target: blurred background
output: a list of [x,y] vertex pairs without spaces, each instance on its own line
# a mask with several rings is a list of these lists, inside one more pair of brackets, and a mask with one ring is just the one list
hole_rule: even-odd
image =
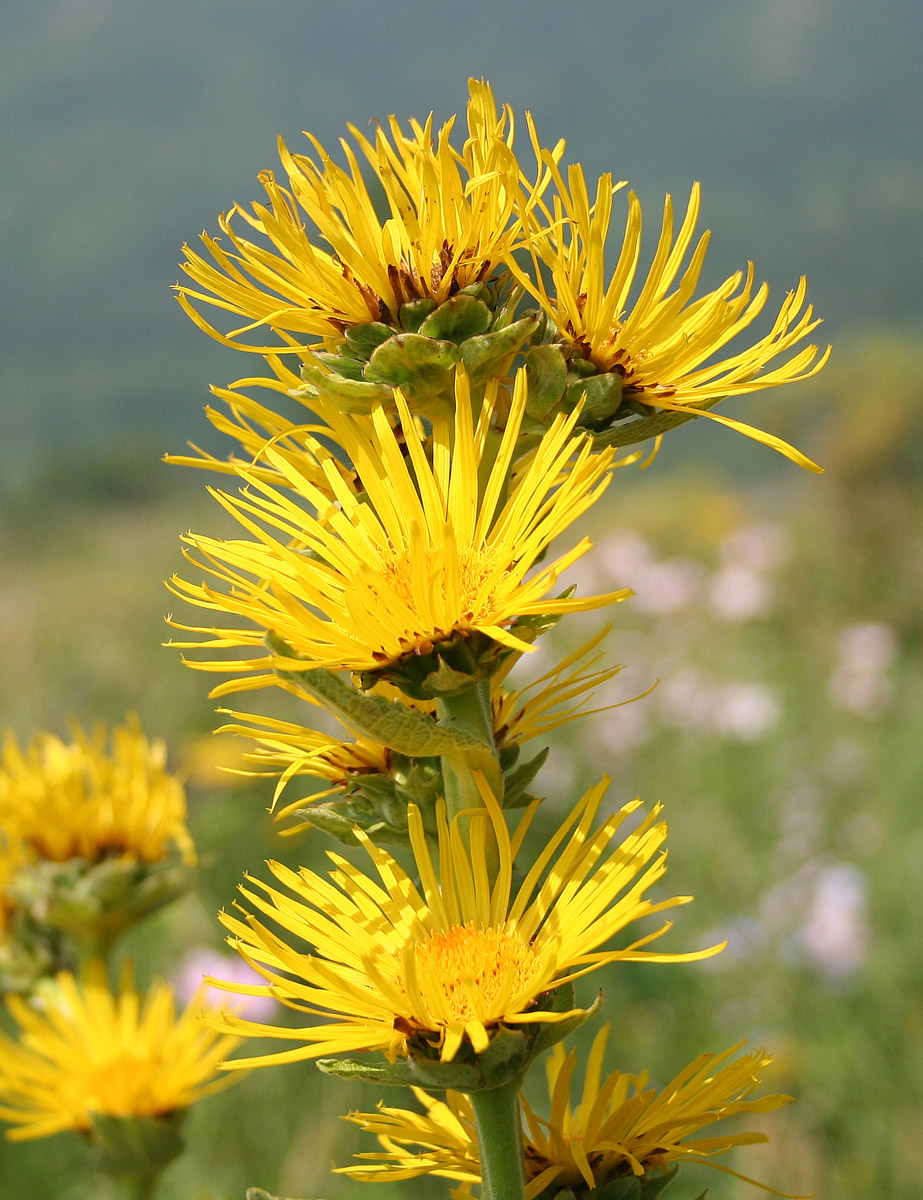
[[[728,936],[730,948],[710,966],[628,969],[604,979],[612,1068],[645,1069],[661,1084],[696,1054],[746,1037],[777,1055],[771,1087],[797,1095],[797,1105],[758,1122],[774,1140],[739,1154],[732,1165],[783,1190],[853,1200],[916,1200],[923,1171],[923,985],[921,771],[923,319],[923,165],[918,74],[923,10],[910,0],[647,0],[590,0],[576,7],[469,0],[465,6],[218,0],[38,0],[6,6],[0,18],[2,349],[0,356],[0,724],[19,734],[138,712],[148,733],[165,735],[189,782],[192,824],[204,859],[198,892],[147,923],[132,944],[142,974],[192,972],[221,946],[215,910],[230,905],[239,876],[271,855],[321,866],[325,846],[319,834],[281,845],[267,817],[267,786],[238,786],[216,767],[235,750],[214,737],[207,681],[160,647],[171,602],[160,581],[178,567],[177,533],[220,528],[203,474],[159,463],[189,439],[223,453],[202,413],[209,383],[223,384],[250,369],[194,328],[170,296],[181,248],[233,203],[259,199],[258,170],[276,165],[275,135],[297,148],[304,128],[333,148],[348,122],[463,112],[469,74],[489,78],[499,101],[533,112],[545,144],[566,136],[569,160],[631,180],[655,237],[665,191],[683,203],[693,180],[703,182],[702,226],[714,231],[703,283],[713,286],[752,258],[776,305],[803,272],[835,357],[814,381],[727,404],[722,411],[786,436],[827,469],[817,478],[719,426],[678,430],[647,471],[622,470],[588,526],[598,544],[581,569],[581,583],[633,587],[637,598],[615,611],[608,655],[627,664],[598,701],[613,704],[662,681],[649,697],[571,726],[539,780],[543,793],[568,800],[604,770],[613,775],[612,800],[663,798],[671,825],[671,893],[695,893],[672,938],[685,947]],[[260,1071],[190,1114],[190,1150],[164,1177],[164,1200],[240,1198],[252,1183],[289,1196],[385,1196],[390,1190],[328,1174],[364,1144],[339,1115],[378,1097],[318,1076],[310,1064]],[[80,1174],[81,1146],[64,1136],[30,1146],[0,1145],[0,1198],[98,1196]],[[752,1193],[746,1183],[691,1167],[668,1194],[732,1199]],[[402,1185],[422,1198],[445,1195],[445,1185],[424,1180]]]

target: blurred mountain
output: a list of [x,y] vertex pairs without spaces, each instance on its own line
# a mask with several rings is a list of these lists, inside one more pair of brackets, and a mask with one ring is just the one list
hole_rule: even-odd
[[545,0],[524,6],[473,0],[462,8],[397,0],[386,8],[364,1],[265,0],[257,5],[239,0],[40,0],[7,6],[0,18],[0,106],[4,171],[0,187],[0,258],[4,283],[0,321],[0,462],[11,487],[47,452],[141,438],[164,450],[203,436],[206,385],[246,373],[245,365],[193,329],[169,296],[182,246],[232,203],[258,198],[256,173],[275,162],[275,135],[295,143],[306,126],[333,147],[346,122],[435,111],[439,120],[463,108],[470,73],[491,78],[499,99],[533,110],[545,142],[567,135],[570,155],[594,173],[609,169],[630,179],[646,205],[648,229],[656,231],[664,190],[683,200],[693,178],[704,182],[703,224],[715,230],[707,276],[714,283],[751,257],[778,297],[805,272],[828,338],[867,325],[912,328],[923,315],[923,244],[919,220],[923,175],[918,77],[923,8],[909,0],[767,0],[751,6],[728,0],[591,0],[571,11]]

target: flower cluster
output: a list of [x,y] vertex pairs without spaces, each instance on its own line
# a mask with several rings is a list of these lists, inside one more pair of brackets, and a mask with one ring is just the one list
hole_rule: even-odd
[[[273,805],[296,778],[320,781],[321,790],[287,799],[278,816],[332,834],[354,852],[329,852],[330,874],[268,862],[272,883],[247,875],[237,910],[219,918],[257,982],[209,979],[213,988],[283,1004],[294,1016],[275,1024],[223,1007],[176,1018],[169,990],[156,986],[142,1006],[129,977],[114,997],[98,963],[80,981],[67,972],[10,1005],[22,1038],[0,1043],[0,1113],[20,1139],[71,1129],[132,1142],[138,1121],[160,1121],[215,1087],[214,1072],[314,1060],[326,1074],[415,1089],[426,1115],[390,1108],[352,1118],[379,1136],[383,1151],[349,1173],[360,1179],[404,1179],[431,1172],[482,1189],[486,1200],[587,1193],[608,1200],[653,1200],[682,1161],[702,1161],[763,1135],[699,1131],[734,1114],[769,1112],[788,1098],[751,1096],[769,1059],[760,1052],[699,1056],[658,1092],[643,1075],[603,1074],[607,1030],[593,1043],[580,1105],[569,1105],[577,1058],[559,1045],[604,1003],[578,1003],[575,984],[607,965],[698,962],[723,948],[660,949],[672,923],[650,920],[692,898],[658,896],[667,830],[659,805],[605,808],[605,778],[555,820],[536,783],[548,750],[523,758],[522,745],[587,712],[594,692],[620,669],[598,662],[601,633],[523,686],[509,678],[557,622],[627,600],[626,587],[583,595],[573,572],[593,547],[574,527],[643,451],[634,449],[701,415],[746,432],[813,470],[815,464],[778,438],[711,411],[719,400],[810,377],[828,355],[805,341],[817,325],[802,282],[784,299],[768,329],[744,348],[727,348],[757,320],[768,300],[751,267],[697,296],[709,234],[695,235],[700,203],[697,184],[677,234],[669,196],[650,268],[642,274],[640,201],[628,191],[624,237],[611,275],[603,265],[615,205],[625,185],[604,174],[594,186],[526,121],[532,166],[520,164],[511,109],[498,109],[488,84],[472,80],[463,145],[453,143],[454,123],[391,121],[370,139],[351,126],[341,167],[314,137],[310,155],[279,148],[285,179],[263,172],[264,203],[231,209],[200,252],[187,247],[179,303],[201,329],[261,365],[215,394],[226,408],[208,417],[237,444],[226,461],[198,451],[175,460],[219,471],[237,487],[211,491],[236,530],[234,536],[184,535],[189,578],[173,577],[169,590],[208,617],[171,619],[191,667],[223,676],[212,695],[274,691],[272,712],[231,712],[226,729],[255,741],[255,772],[278,777]],[[31,917],[57,912],[57,930],[91,935],[97,948],[151,905],[147,874],[169,858],[192,865],[182,789],[134,724],[116,732],[109,758],[101,737],[6,746],[0,778],[0,923],[29,894],[19,862],[39,854],[54,867],[31,886]],[[548,1049],[549,1117],[540,1117],[519,1094],[526,1072]],[[290,1045],[220,1062],[241,1038],[267,1038]],[[171,1151],[158,1141],[158,1170]]]

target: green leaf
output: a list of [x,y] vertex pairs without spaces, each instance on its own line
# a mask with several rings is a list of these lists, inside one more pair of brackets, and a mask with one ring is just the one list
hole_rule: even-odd
[[654,1176],[644,1175],[641,1190],[641,1200],[654,1200],[671,1183],[678,1173],[678,1166],[674,1166],[671,1170]]
[[[403,754],[415,757],[426,757],[479,748],[484,744],[464,731],[437,724],[431,717],[398,701],[360,691],[332,671],[322,668],[303,671],[278,671],[280,677],[295,683],[300,689],[319,701],[349,728]],[[275,653],[293,658],[292,651],[281,640],[270,634],[266,642]]]
[[601,447],[611,446],[618,447],[633,445],[661,435],[695,418],[697,412],[681,413],[662,411],[650,416],[617,424],[601,433],[595,433],[593,437],[594,446]]
[[640,1178],[633,1176],[625,1176],[609,1181],[598,1193],[599,1200],[641,1200],[642,1192]]
[[546,747],[530,760],[505,773],[504,802],[504,807],[515,807],[517,801],[523,794],[535,777],[547,758],[550,748]]
[[316,1065],[323,1073],[346,1080],[360,1080],[388,1086],[418,1086],[419,1082],[412,1077],[407,1061],[397,1061],[393,1063],[368,1063],[355,1060],[332,1058],[316,1059]]

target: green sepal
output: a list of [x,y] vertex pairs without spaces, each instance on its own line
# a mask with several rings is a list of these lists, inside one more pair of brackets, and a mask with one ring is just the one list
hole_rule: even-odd
[[614,419],[622,400],[622,378],[617,373],[611,372],[571,380],[566,387],[564,400],[566,409],[570,412],[582,399],[583,405],[578,424],[583,427],[590,427],[609,423]]
[[418,328],[417,333],[427,337],[449,341],[458,346],[468,339],[485,333],[490,327],[493,315],[487,305],[481,299],[460,292],[442,303],[427,316]]
[[417,332],[423,322],[436,307],[436,301],[429,297],[407,301],[400,308],[398,314],[398,320],[401,327],[405,332]]
[[511,324],[468,339],[460,347],[461,357],[472,383],[481,383],[497,372],[501,363],[518,351],[534,332],[539,320],[534,316],[526,316]]
[[[324,668],[315,668],[303,671],[278,670],[277,674],[323,704],[335,716],[351,729],[403,754],[415,757],[438,756],[452,751],[473,749],[483,744],[463,731],[438,725],[430,716],[401,702],[365,692],[355,687],[334,672]],[[296,657],[292,651],[281,639],[270,633],[265,642],[274,653],[290,658]]]
[[381,345],[372,353],[365,371],[365,379],[376,385],[384,384],[406,390],[414,400],[429,400],[438,398],[451,389],[454,367],[458,359],[458,350],[454,343],[414,333],[403,333],[396,335]]
[[526,790],[538,773],[547,758],[550,748],[546,747],[530,760],[504,773],[504,808],[525,807],[529,801]]
[[674,1166],[671,1170],[655,1175],[633,1176],[622,1176],[611,1180],[602,1187],[596,1190],[594,1194],[597,1200],[655,1200],[673,1180],[678,1172],[678,1166]]
[[358,381],[362,380],[365,366],[365,362],[348,355],[339,353],[313,352],[312,356],[315,362],[320,364],[336,375],[346,379]]
[[593,1003],[589,1008],[581,1010],[575,1008],[575,996],[573,983],[560,985],[554,992],[550,993],[552,1001],[548,1007],[551,1012],[574,1012],[574,1015],[558,1022],[544,1022],[537,1025],[537,1031],[532,1047],[530,1060],[569,1036],[588,1021],[598,1015],[602,1001],[602,992],[598,993]]
[[544,344],[532,347],[526,359],[526,369],[528,384],[527,415],[543,424],[547,422],[563,397],[567,383],[567,364],[560,346]]
[[428,654],[409,653],[379,669],[360,672],[359,676],[362,686],[369,689],[382,680],[391,683],[412,699],[421,701],[451,697],[463,693],[479,682],[490,677],[509,653],[508,648],[480,630],[459,632],[442,641]]
[[[622,447],[636,444],[660,436],[698,416],[696,409],[686,413],[662,411],[630,421],[621,422],[602,432],[593,433],[593,442],[595,447]],[[700,410],[712,405],[699,405]]]
[[173,901],[190,888],[194,870],[173,857],[152,864],[111,856],[96,862],[77,857],[61,862],[43,860],[28,865],[20,870],[8,886],[11,899],[34,919],[38,926],[59,930],[69,935],[97,940],[113,938],[143,917]]
[[[599,1010],[600,997],[592,1007],[562,1021],[551,1023],[529,1023],[520,1027],[500,1025],[492,1034],[487,1049],[476,1055],[468,1042],[464,1042],[453,1061],[444,1063],[431,1056],[425,1043],[415,1044],[413,1039],[409,1040],[407,1057],[393,1063],[369,1062],[335,1058],[319,1059],[316,1066],[324,1072],[345,1079],[358,1079],[388,1086],[415,1086],[431,1091],[450,1090],[467,1093],[501,1087],[523,1074],[531,1062],[548,1048],[569,1035]],[[574,993],[572,984],[563,986],[542,996],[539,1006],[544,1011],[569,1012],[573,1009]]]
[[184,1144],[180,1131],[181,1118],[185,1114],[181,1111],[164,1117],[121,1117],[94,1113],[89,1137],[93,1148],[94,1168],[101,1173],[116,1177],[158,1174],[182,1152]]
[[395,332],[392,327],[381,322],[369,322],[347,328],[345,333],[346,345],[360,358],[367,360],[377,347],[390,338]]
[[393,404],[392,389],[382,383],[348,379],[329,373],[317,366],[306,364],[302,368],[301,374],[307,386],[303,389],[296,390],[293,394],[298,397],[309,397],[318,393],[333,398],[344,411],[351,412],[368,413],[376,403]]

